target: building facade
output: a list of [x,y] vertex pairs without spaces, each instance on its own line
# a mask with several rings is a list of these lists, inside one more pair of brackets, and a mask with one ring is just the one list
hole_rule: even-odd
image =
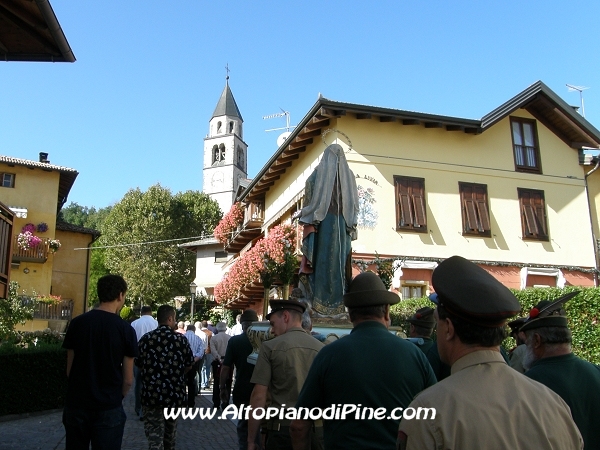
[[[584,173],[579,159],[582,146],[600,148],[600,132],[541,82],[537,82],[478,120],[467,119],[346,103],[320,98],[239,198],[247,207],[264,211],[260,225],[264,236],[273,225],[292,221],[293,214],[302,208],[305,181],[317,166],[325,148],[334,141],[343,146],[348,163],[356,178],[360,207],[357,239],[352,246],[355,273],[379,258],[393,261],[398,268],[394,285],[402,297],[420,297],[430,291],[431,274],[438,262],[453,255],[460,255],[479,264],[510,288],[572,285],[593,286],[596,281],[597,266]],[[226,249],[232,253],[241,252],[257,237],[244,238],[244,229],[258,224],[244,223],[238,235],[232,238]],[[230,303],[229,307],[243,307],[260,301],[250,289],[242,289],[240,297]]]
[[[64,204],[78,174],[77,170],[51,164],[46,153],[41,153],[38,161],[27,160],[0,155],[0,202],[6,205],[13,213],[12,234],[9,241],[2,240],[0,253],[10,252],[11,271],[10,280],[19,283],[19,294],[44,297],[48,302],[36,304],[35,320],[21,328],[29,331],[50,327],[61,330],[72,316],[85,312],[87,301],[87,286],[89,271],[89,251],[75,248],[85,249],[99,234],[95,231],[57,222],[57,215]],[[53,301],[51,296],[60,297],[60,301]],[[28,231],[31,237],[24,238]]]

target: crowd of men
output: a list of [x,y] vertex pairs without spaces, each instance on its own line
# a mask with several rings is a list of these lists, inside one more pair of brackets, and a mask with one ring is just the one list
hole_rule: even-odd
[[[177,324],[175,310],[166,304],[158,308],[156,321],[148,308],[142,308],[142,316],[130,325],[116,315],[125,302],[126,281],[112,274],[98,280],[99,307],[72,320],[63,345],[68,351],[67,373],[69,386],[63,418],[69,448],[120,448],[125,418],[121,401],[135,381],[136,413],[142,418],[150,449],[175,449],[177,421],[164,418],[163,407],[194,407],[196,395],[213,380],[213,407],[223,409],[228,405],[305,410],[325,410],[331,407],[356,407],[357,414],[321,418],[276,416],[264,421],[251,415],[237,422],[239,449],[489,449],[600,449],[600,368],[572,354],[572,338],[564,306],[577,292],[539,303],[528,315],[508,323],[517,346],[506,355],[499,346],[507,336],[507,320],[518,314],[522,308],[513,294],[484,269],[456,255],[444,261],[433,271],[432,284],[435,291],[430,297],[434,307],[420,308],[409,319],[409,338],[402,339],[389,332],[390,308],[400,297],[386,289],[379,277],[370,271],[354,277],[343,299],[353,328],[349,335],[325,345],[312,333],[306,304],[298,293],[289,300],[270,300],[269,321],[273,338],[262,343],[255,366],[247,360],[253,349],[246,331],[259,316],[251,309],[238,316],[236,326],[228,330],[226,323]],[[391,411],[424,411],[420,419],[395,415]],[[384,407],[385,414],[374,419],[373,412]]]

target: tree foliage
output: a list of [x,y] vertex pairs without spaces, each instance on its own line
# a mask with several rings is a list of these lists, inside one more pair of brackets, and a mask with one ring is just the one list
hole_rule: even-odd
[[122,200],[114,205],[101,226],[102,236],[98,242],[99,246],[112,246],[105,250],[104,264],[111,272],[121,274],[128,282],[128,303],[134,305],[145,304],[156,305],[167,302],[176,295],[186,295],[189,291],[189,285],[194,277],[195,255],[177,246],[183,241],[177,239],[212,235],[212,231],[220,219],[221,213],[217,203],[199,191],[189,191],[172,195],[170,190],[156,184],[143,193],[139,188],[128,191]]
[[[530,288],[522,290],[511,290],[520,302],[522,308],[520,314],[515,317],[528,317],[530,309],[543,300],[555,300],[566,293],[576,290],[581,292],[565,304],[565,308],[573,338],[572,348],[576,355],[595,364],[600,364],[600,288],[587,288],[568,286],[564,288]],[[403,300],[390,308],[390,314],[393,325],[402,327],[407,334],[410,326],[407,320],[418,309],[425,306],[436,307],[427,297]],[[504,341],[503,346],[507,349],[514,347],[514,340],[509,337]]]
[[71,202],[70,204],[62,208],[58,215],[58,219],[71,224],[96,230],[100,230],[104,220],[113,208],[110,206],[96,210],[95,207],[80,206],[77,202]]

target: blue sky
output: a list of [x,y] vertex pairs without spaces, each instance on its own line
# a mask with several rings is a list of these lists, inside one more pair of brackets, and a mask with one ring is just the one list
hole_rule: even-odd
[[285,126],[285,119],[262,120],[262,116],[288,109],[294,124],[301,120],[320,94],[334,100],[477,119],[540,79],[570,104],[579,105],[579,93],[567,91],[566,83],[591,87],[584,94],[586,118],[600,129],[600,62],[597,20],[600,15],[600,1],[432,1],[428,2],[382,1],[214,1],[104,0],[100,2],[64,0],[51,0],[52,6],[77,59],[76,63],[3,63],[0,72],[1,95],[0,100],[0,154],[36,160],[40,151],[49,153],[50,162],[80,171],[68,200],[84,206],[104,207],[119,201],[130,188],[146,189],[157,182],[175,192],[202,188],[202,151],[209,120],[225,83],[225,65],[229,63],[231,88],[244,119],[244,139],[249,146],[249,177],[255,176],[276,149],[277,132],[265,133],[266,129]]

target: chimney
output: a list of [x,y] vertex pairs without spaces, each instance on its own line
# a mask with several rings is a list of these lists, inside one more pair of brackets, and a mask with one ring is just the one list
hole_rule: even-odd
[[44,163],[48,164],[51,162],[47,159],[48,157],[48,153],[42,152],[40,152],[39,155],[39,161],[40,163]]

